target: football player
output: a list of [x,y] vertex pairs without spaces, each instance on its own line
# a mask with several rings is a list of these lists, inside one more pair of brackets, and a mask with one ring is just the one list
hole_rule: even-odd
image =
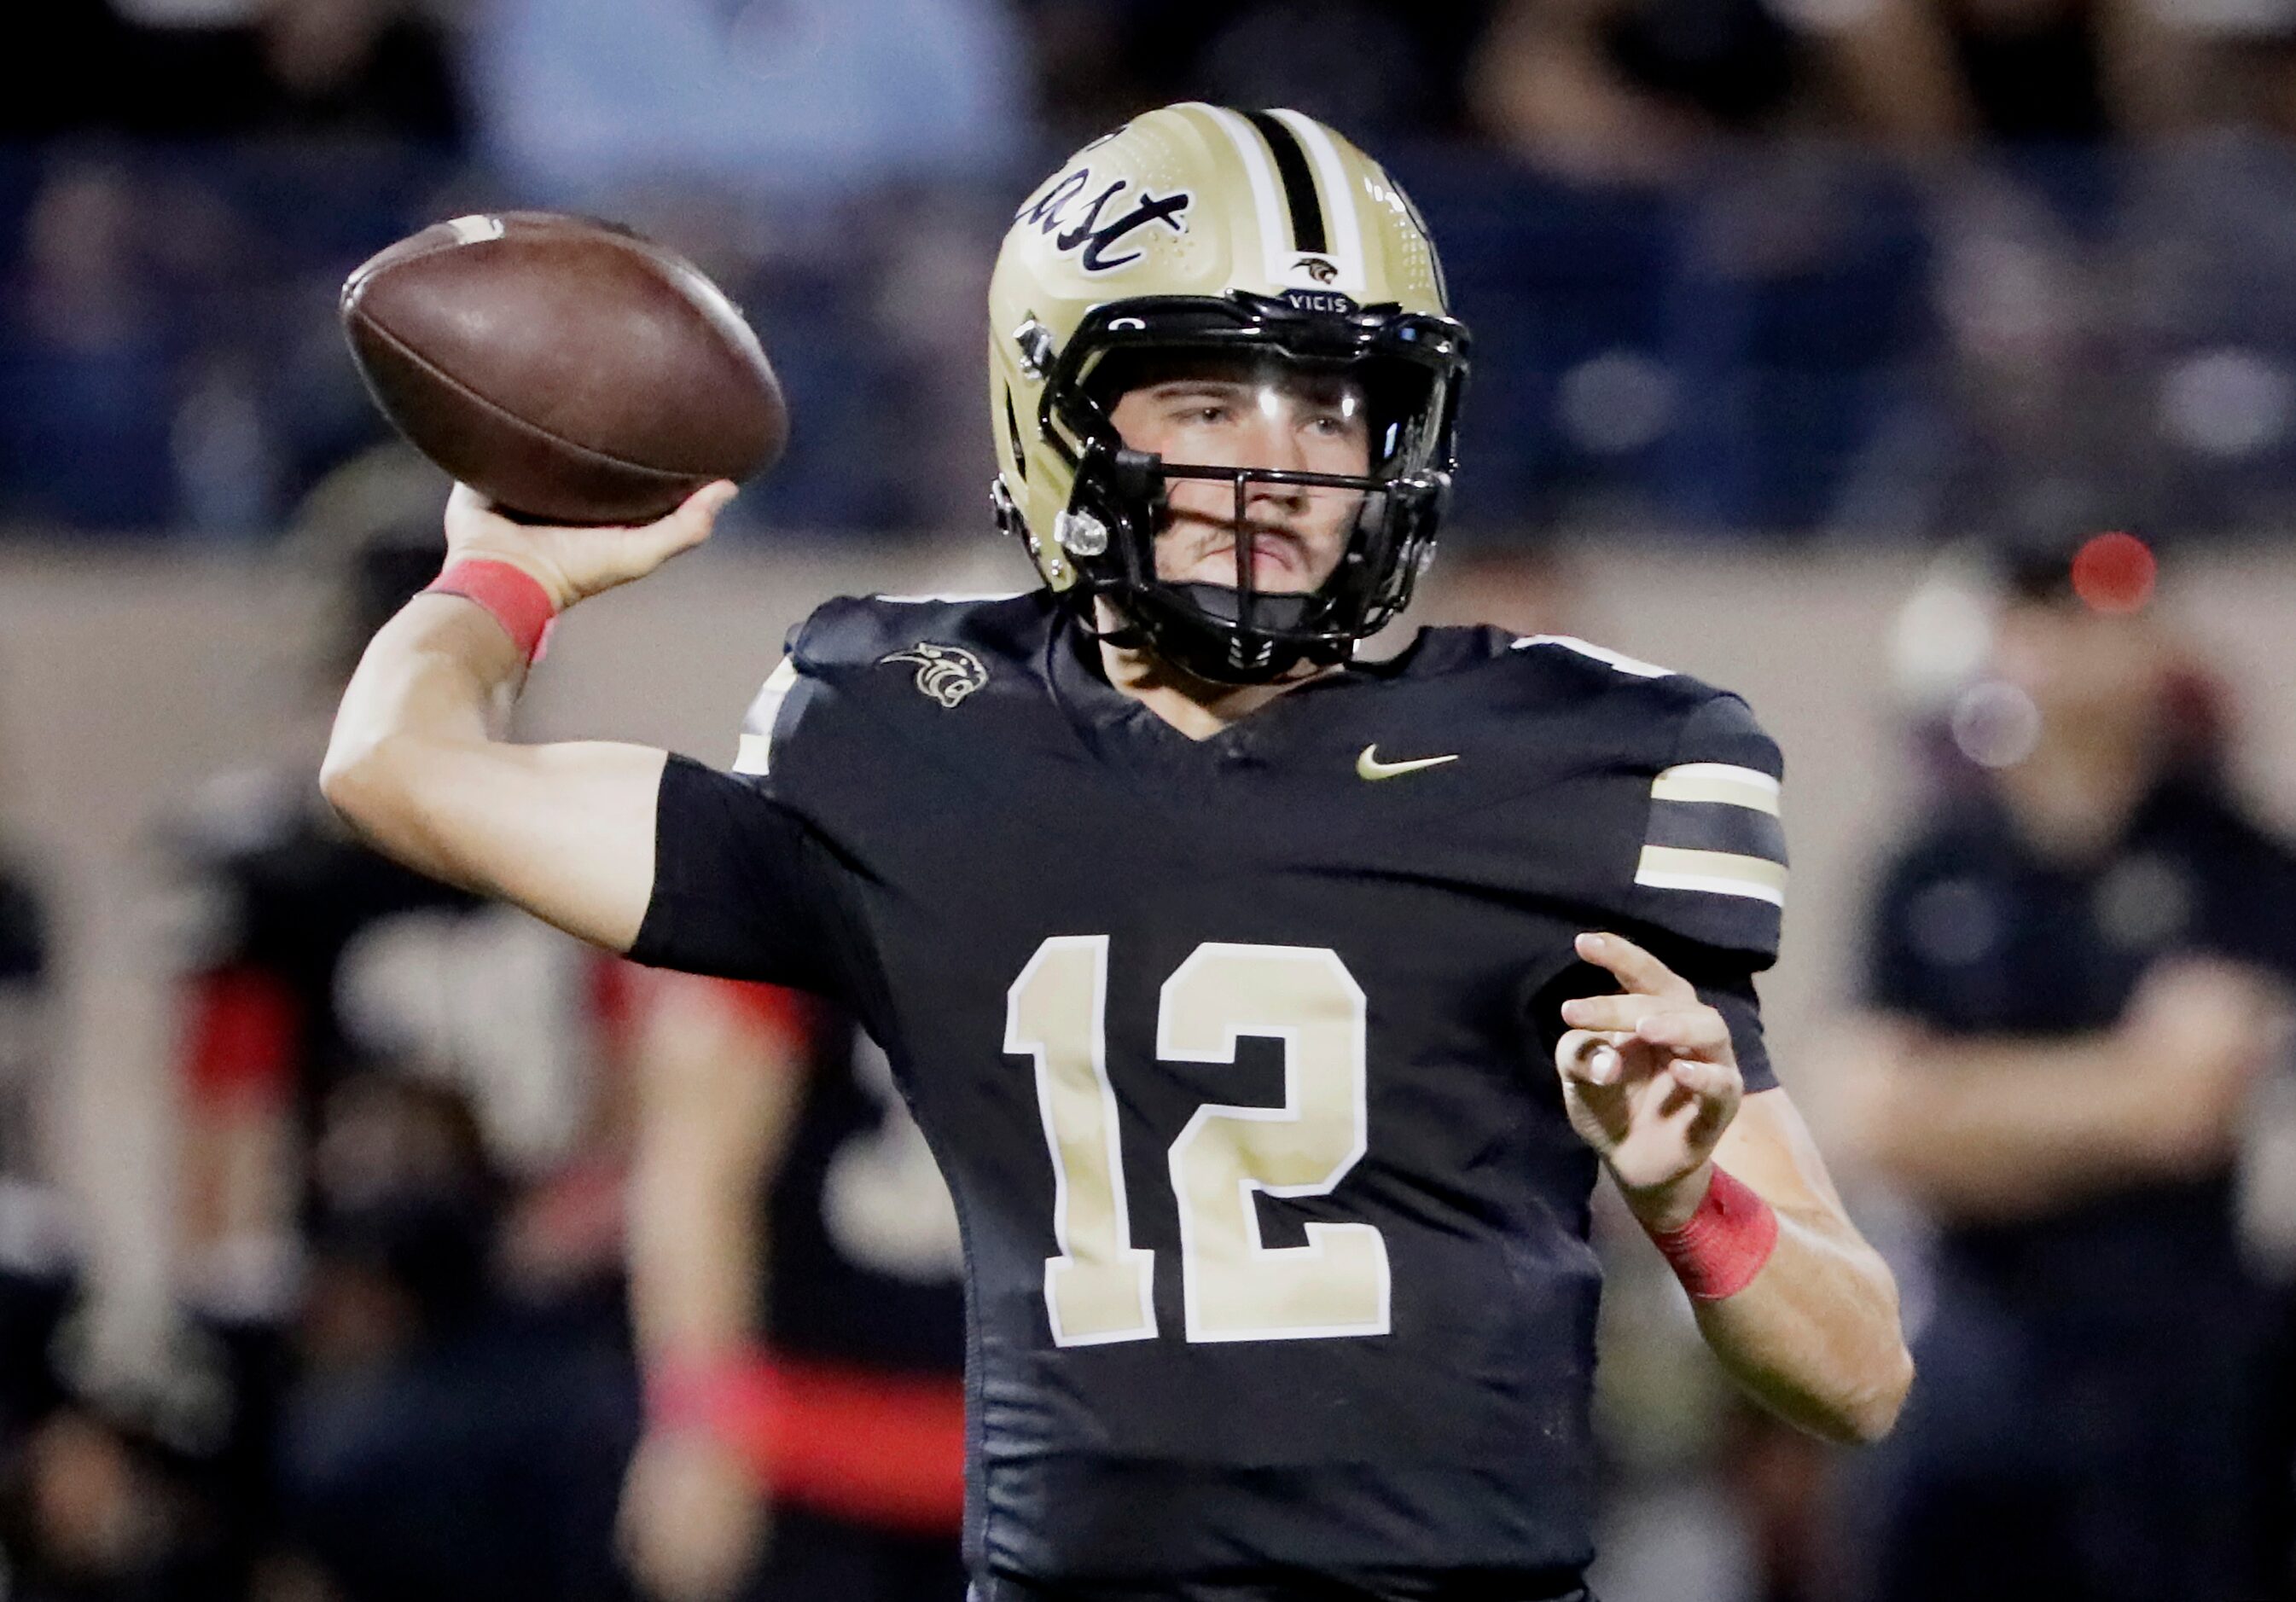
[[964,1437],[961,1246],[955,1219],[929,1149],[899,1099],[885,1055],[840,1016],[791,991],[621,966],[624,1029],[637,1093],[638,1133],[628,1187],[632,1311],[647,1378],[647,1428],[631,1465],[620,1516],[623,1547],[647,1594],[666,1602],[833,1598],[842,1602],[949,1602],[960,1596]]
[[340,711],[324,783],[338,807],[392,855],[654,965],[790,985],[834,997],[882,1044],[954,1193],[970,1274],[968,1562],[980,1598],[1579,1598],[1591,1554],[1595,1461],[1588,1419],[1598,1271],[1587,1229],[1599,1166],[1677,1266],[1720,1361],[1769,1406],[1819,1433],[1854,1441],[1886,1431],[1911,1380],[1890,1274],[1852,1228],[1764,1049],[1752,977],[1774,959],[1784,882],[1776,749],[1735,697],[1578,642],[1426,630],[1390,661],[1356,662],[1356,647],[1403,609],[1442,515],[1467,348],[1423,225],[1380,167],[1308,118],[1189,103],[1150,112],[1078,153],[1027,200],[1004,241],[989,295],[998,512],[1045,581],[1016,597],[835,600],[800,626],[751,712],[734,773],[627,744],[510,745],[496,732],[551,614],[698,544],[734,489],[718,484],[644,530],[534,528],[455,492],[447,572],[373,642]]

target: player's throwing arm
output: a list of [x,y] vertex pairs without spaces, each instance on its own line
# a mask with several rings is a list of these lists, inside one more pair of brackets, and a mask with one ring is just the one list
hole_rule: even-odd
[[[555,616],[575,601],[638,577],[705,539],[739,479],[772,464],[788,437],[787,404],[755,335],[729,300],[689,261],[624,229],[553,214],[516,212],[462,217],[424,230],[370,258],[346,282],[340,311],[351,347],[377,404],[420,450],[462,483],[447,511],[447,564],[439,579],[373,641],[341,705],[322,778],[327,798],[380,849],[419,871],[512,902],[579,936],[619,951],[636,937],[652,887],[655,797],[665,753],[600,742],[521,748],[501,740],[502,723]],[[520,509],[527,522],[497,514],[491,503]]]
[[652,885],[656,797],[665,752],[608,741],[520,746],[499,738],[543,628],[558,609],[635,578],[706,539],[734,486],[706,486],[660,521],[638,528],[543,528],[519,524],[490,510],[470,488],[458,486],[447,514],[448,560],[440,584],[409,604],[371,642],[340,707],[321,780],[328,801],[379,849],[417,870],[517,904],[570,933],[611,950],[627,949],[642,922]]
[[1708,1344],[1735,1378],[1783,1416],[1834,1440],[1872,1441],[1890,1429],[1912,1378],[1890,1270],[1851,1225],[1801,1118],[1782,1090],[1745,1096],[1726,1021],[1690,985],[1641,947],[1614,934],[1580,936],[1578,954],[1616,977],[1620,993],[1565,1001],[1556,1060],[1572,1126],[1600,1154],[1629,1206],[1683,1279]]

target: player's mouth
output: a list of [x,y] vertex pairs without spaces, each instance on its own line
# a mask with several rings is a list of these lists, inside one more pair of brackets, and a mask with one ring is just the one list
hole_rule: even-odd
[[[1305,541],[1299,535],[1285,530],[1255,527],[1248,535],[1252,584],[1255,587],[1274,590],[1308,587],[1310,573]],[[1193,577],[1199,582],[1234,584],[1236,577],[1236,538],[1224,533],[1199,556]]]

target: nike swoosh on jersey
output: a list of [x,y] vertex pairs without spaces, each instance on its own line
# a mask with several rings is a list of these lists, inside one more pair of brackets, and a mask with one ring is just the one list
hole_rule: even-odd
[[1382,762],[1375,757],[1375,743],[1366,746],[1357,758],[1356,770],[1359,777],[1367,781],[1380,781],[1459,760],[1457,754],[1447,755],[1394,762]]

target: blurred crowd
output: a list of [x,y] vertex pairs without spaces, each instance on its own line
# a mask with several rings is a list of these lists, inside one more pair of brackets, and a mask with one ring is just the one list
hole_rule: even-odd
[[1412,187],[1444,245],[1458,307],[1481,336],[1462,533],[1509,543],[1586,525],[1755,536],[1933,537],[2016,498],[2066,517],[2107,503],[2164,532],[2268,528],[2296,492],[2291,197],[2296,194],[2296,10],[2282,0],[1482,0],[1152,5],[1128,0],[56,0],[0,64],[0,519],[20,530],[265,540],[324,472],[379,435],[332,323],[333,290],[364,255],[430,220],[489,205],[551,205],[614,214],[684,247],[731,287],[758,323],[792,393],[798,427],[791,460],[742,504],[745,526],[815,535],[976,527],[986,435],[977,401],[980,282],[1004,217],[1043,165],[1139,107],[1181,96],[1299,107],[1353,132]]
[[[1915,598],[1923,637],[1976,643],[1924,677],[1909,724],[1928,774],[1923,827],[1877,872],[1862,1014],[1825,1061],[1836,1164],[1898,1214],[1923,1378],[1899,1436],[1855,1470],[1742,1410],[1697,1402],[1673,1286],[1622,1260],[1606,1354],[1617,1481],[1648,1491],[1682,1460],[1723,1459],[1747,1602],[2243,1602],[2290,1597],[2293,1317],[2239,1184],[2296,974],[2296,862],[2229,790],[2222,695],[2152,608],[2153,555],[2065,537],[2133,523],[2162,549],[2282,527],[2296,494],[2296,0],[51,0],[0,54],[0,539],[310,546],[336,575],[337,647],[310,674],[319,711],[355,643],[435,568],[437,483],[396,466],[334,327],[335,290],[365,256],[430,220],[494,205],[551,205],[621,217],[689,251],[750,309],[793,398],[790,459],[737,504],[736,538],[983,530],[982,302],[995,238],[1041,167],[1136,109],[1182,96],[1304,109],[1358,136],[1420,200],[1479,344],[1456,539],[1546,626],[1561,584],[1513,561],[1562,531],[1918,542],[1986,535],[1990,563]],[[956,1342],[947,1232],[894,1100],[840,1023],[665,992],[530,923],[385,869],[346,840],[297,771],[221,776],[155,827],[177,972],[176,1323],[121,1355],[86,1317],[77,1263],[44,1182],[37,1101],[60,964],[35,874],[0,863],[0,1597],[267,1601],[839,1595],[859,1565],[939,1583],[948,1556],[939,1483],[832,1493],[765,1482],[834,1467],[839,1420],[893,1418],[840,1389],[799,1444],[786,1368],[753,1377],[766,1435],[696,1456],[640,1371],[660,1330],[850,1358],[852,1336],[750,1282],[852,1257],[893,1329],[864,1366],[946,1384]],[[734,1241],[733,1307],[693,1292],[694,1239]],[[1630,1558],[1655,1525],[1697,1514],[1651,1492],[1613,1533]],[[775,1251],[728,1219],[782,1195]],[[808,1059],[765,1103],[750,1058]],[[940,1391],[893,1409],[931,1440]],[[725,1184],[664,1191],[648,1160]],[[1665,1595],[1620,1569],[1609,1595]]]

